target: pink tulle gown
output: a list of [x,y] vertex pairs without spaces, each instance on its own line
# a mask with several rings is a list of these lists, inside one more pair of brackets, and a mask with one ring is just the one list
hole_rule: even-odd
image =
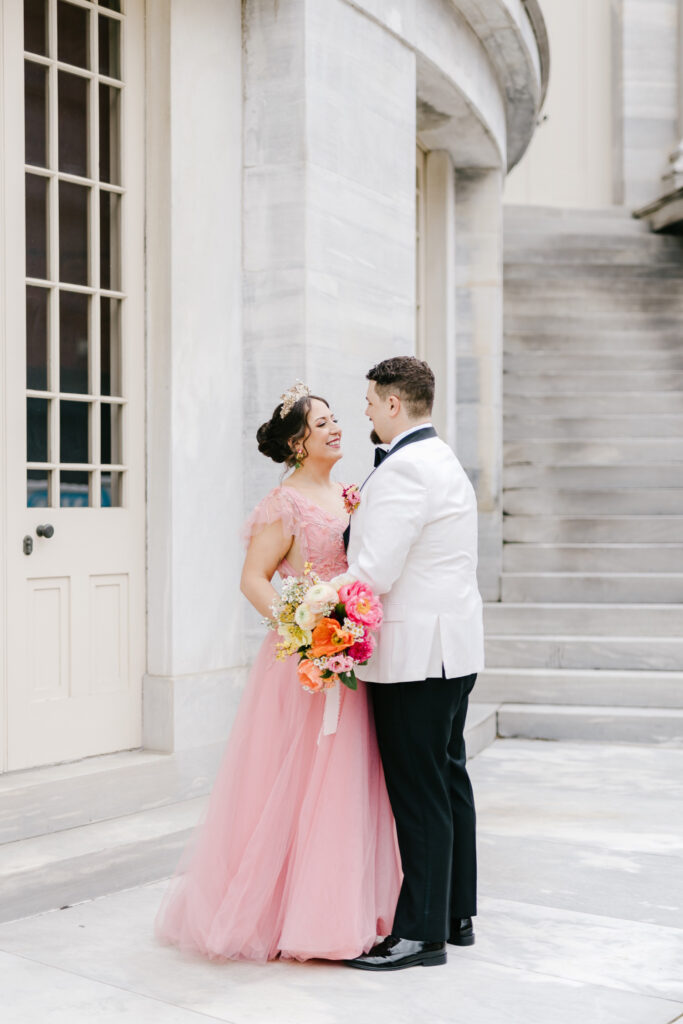
[[[215,959],[245,959],[262,962],[275,957],[348,959],[368,950],[378,935],[389,934],[400,887],[401,873],[393,819],[378,752],[371,709],[363,682],[355,693],[343,687],[337,732],[320,738],[324,697],[307,693],[299,685],[294,656],[281,663],[274,659],[276,636],[271,632],[265,639],[251,671],[203,822],[194,833],[156,917],[158,939]],[[289,487],[277,487],[259,504],[246,525],[246,539],[270,522],[281,519],[287,532],[297,537],[303,555],[324,580],[347,569],[342,536],[345,523]],[[278,569],[281,576],[294,574],[285,560]]]

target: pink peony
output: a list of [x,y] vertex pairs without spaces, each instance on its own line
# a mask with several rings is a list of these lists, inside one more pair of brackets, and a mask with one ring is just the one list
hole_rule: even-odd
[[348,657],[353,658],[356,663],[361,664],[367,661],[373,654],[375,647],[375,642],[373,636],[367,631],[365,636],[356,642],[353,646],[348,649]]
[[346,614],[350,620],[366,626],[370,629],[375,629],[382,623],[383,612],[381,603],[368,586],[359,581],[340,587],[339,594],[340,600],[345,604]]

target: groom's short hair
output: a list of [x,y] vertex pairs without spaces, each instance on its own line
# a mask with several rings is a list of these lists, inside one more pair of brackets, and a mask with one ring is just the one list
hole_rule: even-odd
[[405,405],[409,415],[415,418],[431,414],[433,405],[435,385],[434,375],[427,362],[420,360],[415,357],[404,356],[387,359],[374,366],[366,375],[367,379],[375,382],[375,387],[382,400],[392,393],[397,395]]

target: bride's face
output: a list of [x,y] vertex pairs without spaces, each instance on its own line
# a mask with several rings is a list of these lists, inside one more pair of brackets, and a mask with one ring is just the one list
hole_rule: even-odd
[[313,399],[307,419],[307,423],[310,434],[305,441],[309,459],[322,460],[333,463],[342,458],[341,443],[342,432],[333,413],[325,403],[317,399]]

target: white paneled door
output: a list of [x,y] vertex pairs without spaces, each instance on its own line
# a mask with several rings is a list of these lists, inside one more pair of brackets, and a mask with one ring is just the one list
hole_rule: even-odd
[[144,29],[142,0],[18,0],[2,3],[2,153],[0,161],[3,234],[0,266],[4,475],[3,484],[4,662],[2,768],[11,770],[133,747],[140,745],[141,681],[144,670],[144,168]]

